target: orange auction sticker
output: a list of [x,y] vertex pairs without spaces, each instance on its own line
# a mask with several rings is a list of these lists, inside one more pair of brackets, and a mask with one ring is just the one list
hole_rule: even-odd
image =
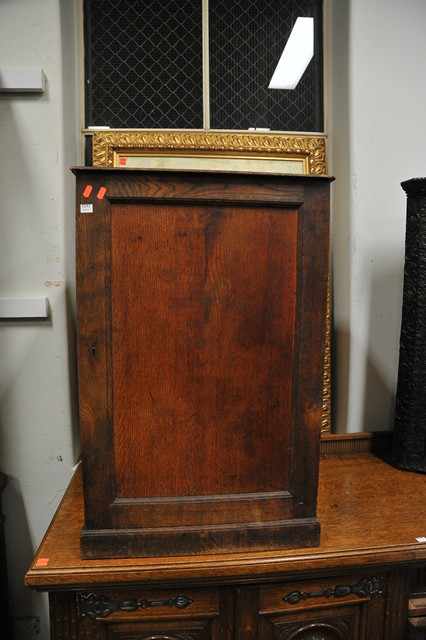
[[83,197],[88,198],[89,198],[93,190],[93,186],[89,184],[87,185],[86,185],[83,191]]
[[42,567],[47,567],[49,563],[49,558],[39,557],[41,558],[38,558],[34,566],[39,568]]
[[100,187],[97,194],[97,198],[100,200],[102,200],[104,197],[107,191],[106,187],[102,186],[103,187]]

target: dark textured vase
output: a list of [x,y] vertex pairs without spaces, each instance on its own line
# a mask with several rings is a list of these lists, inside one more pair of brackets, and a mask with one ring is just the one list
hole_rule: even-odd
[[426,177],[404,181],[401,186],[408,195],[407,213],[403,302],[395,423],[393,446],[393,461],[399,468],[426,473]]

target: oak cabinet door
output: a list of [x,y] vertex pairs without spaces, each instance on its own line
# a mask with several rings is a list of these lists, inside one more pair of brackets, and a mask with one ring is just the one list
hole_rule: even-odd
[[368,575],[366,576],[347,576],[261,586],[257,588],[239,589],[237,599],[236,627],[238,640],[373,640],[383,640],[384,634],[387,582],[386,575]]

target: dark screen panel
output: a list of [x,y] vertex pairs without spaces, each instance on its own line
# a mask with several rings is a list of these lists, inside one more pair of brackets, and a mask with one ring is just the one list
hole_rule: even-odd
[[103,125],[118,128],[202,128],[202,21],[201,0],[85,0],[86,108],[86,126]]
[[[215,129],[246,129],[250,127],[265,127],[276,130],[301,131],[323,131],[322,52],[322,2],[318,0],[270,0],[266,2],[258,0],[209,0],[210,75],[210,93],[211,127]],[[290,91],[268,89],[270,80],[295,21],[299,17],[315,17],[315,55],[297,88]]]

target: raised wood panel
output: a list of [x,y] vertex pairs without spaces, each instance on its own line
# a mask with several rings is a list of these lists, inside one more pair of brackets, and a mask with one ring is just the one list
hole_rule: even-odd
[[106,640],[212,640],[220,637],[214,631],[213,625],[210,620],[197,620],[195,621],[182,621],[147,623],[138,623],[118,624],[108,625],[106,629]]
[[309,611],[301,615],[291,614],[287,616],[278,616],[262,618],[258,637],[264,640],[368,640],[361,632],[362,608],[358,606],[334,608],[330,607],[324,611]]
[[269,211],[245,207],[216,207],[118,204],[112,206],[112,358],[114,385],[114,444],[118,498],[185,496],[284,491],[288,489],[292,431],[293,427],[292,379],[296,310],[296,272],[298,220],[296,211],[276,208]]

